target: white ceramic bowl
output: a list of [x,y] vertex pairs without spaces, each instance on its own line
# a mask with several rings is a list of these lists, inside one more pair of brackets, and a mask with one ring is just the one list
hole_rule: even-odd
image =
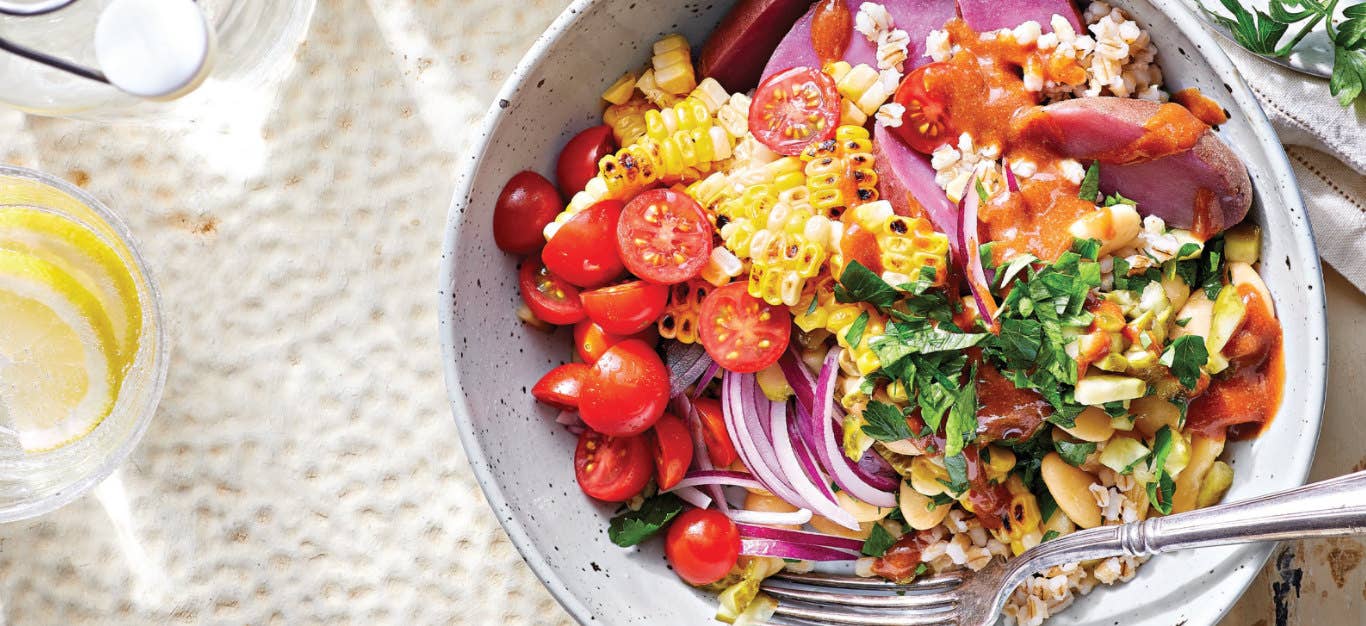
[[[624,71],[646,61],[651,41],[675,30],[699,43],[731,4],[681,1],[577,0],[540,37],[498,95],[483,124],[476,147],[461,165],[447,227],[439,289],[440,324],[450,401],[469,459],[496,515],[536,574],[578,621],[605,624],[706,624],[715,609],[714,598],[691,590],[668,569],[657,541],[639,549],[620,549],[608,541],[605,531],[612,508],[589,500],[576,488],[571,464],[575,439],[553,423],[552,411],[535,403],[527,391],[544,371],[569,359],[571,340],[566,330],[550,335],[523,326],[513,314],[519,300],[514,259],[495,248],[490,227],[494,202],[505,180],[528,167],[550,175],[559,149],[577,130],[600,123],[600,92]],[[1309,223],[1283,149],[1250,92],[1212,38],[1180,3],[1145,0],[1114,0],[1153,33],[1169,88],[1199,87],[1233,114],[1219,135],[1243,157],[1255,185],[1256,201],[1251,218],[1264,226],[1263,274],[1274,296],[1285,333],[1287,377],[1281,411],[1261,439],[1230,446],[1228,457],[1237,475],[1228,499],[1241,499],[1302,484],[1311,462],[1323,408],[1326,350],[1323,286]],[[1241,594],[1273,548],[1259,545],[1162,556],[1145,565],[1130,583],[1095,590],[1048,624],[1161,625],[1214,623]]]

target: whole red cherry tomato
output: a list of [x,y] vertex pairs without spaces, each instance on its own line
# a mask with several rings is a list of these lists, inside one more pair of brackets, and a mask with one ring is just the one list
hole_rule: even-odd
[[576,480],[584,493],[596,499],[608,502],[621,502],[641,493],[654,471],[648,444],[643,437],[611,437],[586,429],[579,437],[574,460]]
[[554,274],[579,287],[592,288],[606,284],[622,275],[624,267],[616,248],[616,229],[624,204],[616,200],[606,200],[593,205],[570,217],[552,236],[542,253],[546,265]]
[[585,315],[580,299],[579,290],[551,273],[538,258],[530,257],[523,261],[519,274],[519,286],[523,300],[537,318],[548,323],[561,325],[572,324],[584,319]]
[[564,208],[560,194],[548,180],[536,172],[524,171],[515,175],[506,183],[495,204],[493,220],[493,231],[495,242],[500,249],[513,254],[529,255],[542,248],[546,242],[542,231]]
[[657,483],[660,490],[670,490],[683,479],[693,458],[694,445],[687,427],[678,417],[665,413],[654,425],[651,439],[657,474]]
[[672,523],[667,533],[665,546],[667,559],[680,577],[693,585],[707,585],[724,578],[737,563],[741,546],[740,532],[734,522],[725,515],[715,509],[692,509],[681,514]]
[[557,179],[560,189],[566,196],[570,196],[584,189],[589,180],[598,174],[598,162],[605,156],[614,152],[617,147],[610,126],[602,125],[584,130],[571,139],[561,151],[557,164]]
[[638,340],[629,339],[611,347],[594,363],[582,386],[579,404],[580,416],[589,427],[605,434],[616,436],[639,435],[653,426],[663,413],[670,394],[669,371],[660,358],[651,347]]
[[581,297],[585,311],[590,319],[608,333],[619,335],[629,335],[653,326],[666,307],[669,291],[668,287],[643,281],[633,281],[581,293]]
[[638,339],[653,347],[657,343],[658,335],[656,326],[652,325],[641,331],[631,335],[619,335],[608,333],[591,320],[585,319],[576,324],[574,328],[574,339],[576,352],[583,362],[591,365],[609,348],[626,339]]
[[589,370],[589,366],[582,363],[569,363],[557,367],[551,370],[540,379],[532,388],[531,393],[537,400],[544,403],[563,410],[571,410],[577,408],[583,380]]

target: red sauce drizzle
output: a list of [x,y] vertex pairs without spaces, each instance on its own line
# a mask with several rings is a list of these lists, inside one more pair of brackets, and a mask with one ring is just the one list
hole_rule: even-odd
[[1211,380],[1207,390],[1191,402],[1188,413],[1187,429],[1209,437],[1228,436],[1235,439],[1248,439],[1258,435],[1275,414],[1280,402],[1284,376],[1284,363],[1281,328],[1268,305],[1254,288],[1244,285],[1237,287],[1247,309],[1243,322],[1223,351],[1230,361],[1229,368]]
[[813,48],[822,64],[838,60],[842,58],[849,45],[853,30],[853,17],[844,0],[824,0],[817,9],[812,22],[810,34]]

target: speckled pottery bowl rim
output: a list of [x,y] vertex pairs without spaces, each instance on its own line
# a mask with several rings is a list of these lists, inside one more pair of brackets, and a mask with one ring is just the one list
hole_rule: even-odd
[[[501,525],[538,578],[574,618],[584,624],[595,618],[584,601],[573,593],[515,515],[471,424],[470,401],[462,386],[458,349],[460,324],[448,289],[456,284],[458,243],[462,238],[464,212],[471,199],[480,162],[508,114],[509,105],[527,86],[528,77],[548,58],[563,34],[574,28],[598,0],[574,0],[538,38],[499,91],[479,127],[479,137],[465,162],[460,164],[452,204],[448,214],[438,289],[439,327],[449,399],[460,437],[475,475]],[[1277,209],[1302,217],[1285,237],[1300,250],[1317,250],[1291,166],[1281,144],[1259,104],[1226,55],[1189,9],[1181,4],[1146,0],[1164,10],[1184,36],[1196,44],[1204,61],[1225,84],[1238,109],[1246,115],[1256,140],[1252,147],[1264,154],[1279,192],[1267,192],[1278,201]],[[1285,467],[1283,476],[1300,485],[1306,480],[1318,438],[1325,396],[1324,374],[1327,367],[1326,310],[1320,261],[1315,253],[1295,260],[1310,290],[1318,293],[1299,294],[1308,313],[1309,333],[1323,339],[1301,347],[1311,368],[1305,398],[1312,415],[1300,416],[1305,432],[1284,453],[1304,462]],[[1189,623],[1214,623],[1223,616],[1252,581],[1275,547],[1270,543],[1249,548],[1238,567],[1209,586],[1219,585],[1228,594],[1201,607],[1186,606]]]

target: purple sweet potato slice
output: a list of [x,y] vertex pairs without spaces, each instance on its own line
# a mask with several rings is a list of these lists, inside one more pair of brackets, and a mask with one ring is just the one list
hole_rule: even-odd
[[1208,212],[1201,229],[1213,233],[1235,225],[1246,216],[1252,201],[1251,182],[1244,164],[1211,130],[1205,130],[1192,148],[1178,153],[1116,163],[1111,156],[1145,134],[1144,124],[1158,112],[1161,103],[1132,99],[1095,97],[1070,100],[1044,107],[1033,123],[1047,125],[1039,131],[1061,155],[1085,162],[1101,160],[1101,190],[1108,194],[1119,193],[1138,202],[1139,213],[1159,216],[1173,227],[1190,228],[1195,226],[1198,200],[1203,192],[1217,202],[1216,209]]
[[713,31],[703,46],[698,60],[700,75],[714,78],[731,92],[748,91],[757,85],[766,62],[785,35],[791,30],[794,24],[811,6],[811,0],[739,0]]
[[966,23],[976,32],[985,32],[1004,28],[1011,29],[1027,21],[1037,21],[1042,27],[1044,32],[1052,32],[1050,24],[1052,15],[1056,14],[1064,16],[1071,24],[1074,30],[1082,32],[1081,19],[1073,0],[957,0],[958,11]]
[[[905,69],[909,71],[931,61],[925,54],[925,41],[930,31],[940,28],[957,14],[953,0],[899,0],[883,4],[894,19],[896,28],[906,31],[909,36],[908,57]],[[816,8],[814,7],[800,18],[778,45],[763,72],[764,78],[784,69],[797,66],[820,67],[821,63],[811,43],[811,27]],[[864,63],[876,67],[876,47],[861,34],[854,31],[843,59],[852,64]],[[863,0],[844,0],[852,15],[856,15]]]
[[935,229],[947,235],[955,252],[955,258],[963,258],[957,246],[958,236],[958,210],[935,181],[935,171],[931,165],[929,157],[910,148],[894,133],[885,128],[883,124],[877,123],[874,129],[874,166],[878,179],[877,189],[880,197],[891,204],[895,212],[902,215],[923,216],[930,220]]

